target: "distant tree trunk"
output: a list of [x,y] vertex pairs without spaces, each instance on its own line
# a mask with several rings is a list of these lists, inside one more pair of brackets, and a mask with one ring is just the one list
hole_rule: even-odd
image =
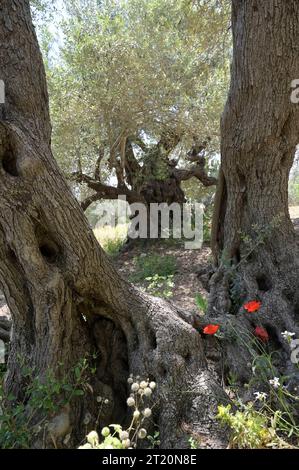
[[[232,0],[232,23],[234,48],[230,91],[221,124],[222,139],[221,158],[221,169],[216,199],[213,228],[213,251],[219,267],[211,282],[210,315],[219,318],[223,324],[232,322],[241,335],[242,328],[252,333],[256,325],[262,325],[270,335],[270,350],[280,349],[278,367],[281,373],[289,372],[293,381],[299,377],[290,361],[290,350],[281,336],[281,331],[288,330],[294,332],[299,336],[298,244],[288,210],[288,179],[298,141],[299,107],[291,102],[291,82],[299,77],[298,45],[299,29],[299,3],[295,0],[283,1]],[[238,341],[233,345],[229,345],[227,351],[228,366],[234,369],[243,380],[247,380],[251,373],[248,356]],[[262,302],[261,310],[254,314],[246,314],[242,306],[244,302],[255,298]]]
[[210,445],[225,446],[225,436],[213,418],[217,402],[226,399],[222,391],[208,371],[200,335],[192,325],[194,320],[190,314],[180,311],[164,301],[147,296],[119,277],[98,244],[79,205],[72,196],[51,153],[50,144],[51,131],[48,108],[48,99],[43,64],[31,20],[28,0],[2,0],[0,10],[0,70],[6,86],[6,101],[1,110],[0,131],[0,284],[12,314],[13,325],[5,389],[19,397],[23,397],[25,384],[20,362],[34,369],[34,373],[42,380],[47,370],[51,369],[59,375],[58,363],[62,362],[66,372],[83,356],[97,352],[96,371],[91,381],[94,392],[74,401],[68,411],[72,433],[70,444],[75,445],[83,436],[82,420],[86,412],[90,412],[95,421],[96,397],[108,393],[111,404],[109,416],[101,417],[101,423],[126,421],[127,379],[129,372],[157,381],[157,405],[155,409],[155,419],[160,428],[162,447],[188,447],[187,423],[193,432],[210,436]]

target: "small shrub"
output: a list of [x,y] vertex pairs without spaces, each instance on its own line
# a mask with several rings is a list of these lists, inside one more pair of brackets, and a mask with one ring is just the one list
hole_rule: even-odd
[[74,397],[84,395],[88,363],[86,359],[82,359],[71,371],[60,380],[56,379],[52,370],[48,371],[42,381],[34,374],[34,370],[24,366],[21,373],[28,385],[24,391],[24,396],[22,400],[18,400],[14,395],[6,395],[3,388],[3,376],[0,380],[0,448],[4,449],[23,448],[30,448],[31,443],[34,439],[42,430],[46,430],[48,422],[54,415],[62,410]]
[[279,447],[280,441],[281,441],[277,435],[274,420],[270,425],[268,417],[254,410],[252,402],[243,407],[245,408],[241,411],[237,410],[234,414],[231,410],[231,405],[223,406],[219,406],[217,418],[230,427],[232,431],[232,434],[230,442],[230,447],[244,449],[252,449],[270,447]]

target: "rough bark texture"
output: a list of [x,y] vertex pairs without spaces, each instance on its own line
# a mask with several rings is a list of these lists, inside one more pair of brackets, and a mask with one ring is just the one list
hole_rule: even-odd
[[5,388],[22,398],[24,384],[19,361],[20,356],[24,364],[34,368],[41,381],[47,370],[52,369],[58,373],[57,363],[62,362],[66,371],[84,355],[97,351],[96,371],[93,381],[94,394],[75,401],[65,413],[69,414],[73,446],[82,436],[82,419],[87,410],[93,415],[98,395],[108,395],[111,401],[111,414],[103,417],[101,423],[126,421],[127,377],[129,373],[157,380],[157,402],[155,418],[160,427],[162,447],[188,447],[187,423],[195,433],[212,435],[211,446],[225,446],[225,437],[214,419],[216,403],[225,399],[222,390],[208,372],[200,336],[192,324],[194,318],[161,300],[144,295],[118,276],[98,244],[79,205],[72,196],[51,153],[47,89],[42,61],[31,19],[28,0],[2,0],[0,8],[0,63],[1,77],[6,83],[6,102],[1,110],[0,131],[0,284],[12,314],[13,325]]
[[[236,330],[251,332],[257,324],[265,327],[270,335],[269,349],[281,351],[278,366],[282,373],[289,373],[291,383],[298,381],[298,374],[290,361],[290,350],[281,336],[281,331],[288,330],[299,334],[298,321],[299,306],[298,283],[299,270],[298,243],[288,212],[288,178],[298,140],[299,107],[291,102],[291,81],[299,77],[298,45],[299,27],[299,3],[294,0],[287,1],[281,0],[258,1],[254,0],[232,0],[232,22],[234,49],[230,90],[221,125],[222,138],[221,161],[221,171],[216,199],[212,239],[215,258],[218,262],[218,270],[212,279],[210,305],[210,315],[219,318],[223,325],[232,322]],[[227,347],[228,363],[244,381],[250,376],[249,357],[238,343]],[[258,313],[247,314],[241,306],[246,300],[261,299],[262,307]]]
[[[176,139],[163,137],[154,147],[147,147],[137,139],[126,137],[124,146],[121,141],[117,149],[119,158],[115,159],[115,150],[109,161],[111,170],[115,170],[117,178],[117,186],[111,186],[101,181],[100,165],[103,155],[97,160],[93,177],[82,173],[80,159],[78,164],[79,170],[70,175],[70,179],[80,184],[84,183],[93,193],[81,202],[81,206],[85,211],[93,202],[105,199],[116,199],[120,196],[125,195],[129,204],[139,202],[148,204],[153,203],[185,203],[185,196],[181,183],[194,177],[206,187],[217,184],[216,178],[209,176],[205,168],[206,161],[203,155],[207,142],[202,145],[195,143],[192,149],[188,154],[186,158],[190,165],[185,168],[177,167],[178,162],[170,159],[171,152],[175,150],[180,140],[176,135]],[[133,145],[137,142],[144,154],[144,165],[140,165],[134,154]]]

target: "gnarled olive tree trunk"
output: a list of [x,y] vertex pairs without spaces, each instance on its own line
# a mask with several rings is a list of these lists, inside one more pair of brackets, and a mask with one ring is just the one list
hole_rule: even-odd
[[111,403],[111,415],[105,417],[110,423],[126,420],[127,379],[129,372],[157,381],[157,404],[155,413],[160,429],[162,447],[184,447],[189,444],[185,424],[191,426],[192,431],[212,435],[212,445],[225,445],[225,439],[214,420],[216,402],[224,398],[221,390],[208,373],[200,336],[192,324],[192,317],[161,300],[144,295],[118,276],[98,244],[79,205],[72,196],[51,153],[50,144],[51,131],[48,108],[48,99],[43,64],[31,20],[28,0],[2,0],[0,8],[0,72],[6,86],[6,103],[1,109],[0,134],[0,284],[12,314],[13,323],[6,388],[18,397],[23,397],[25,383],[21,371],[20,361],[34,370],[41,380],[48,369],[59,372],[58,363],[62,362],[65,371],[75,365],[83,355],[97,353],[96,370],[92,384],[95,392],[75,402],[67,410],[72,431],[71,443],[75,445],[82,436],[82,419],[87,411],[93,415],[97,395],[109,394]]
[[[213,226],[213,250],[218,263],[218,269],[212,280],[210,304],[210,315],[219,318],[224,325],[231,322],[237,331],[253,332],[257,325],[264,327],[270,336],[269,349],[281,351],[278,366],[280,372],[290,374],[292,384],[299,380],[290,358],[290,350],[280,333],[286,330],[299,334],[299,292],[298,287],[299,271],[298,244],[288,211],[288,178],[298,142],[299,106],[291,102],[291,82],[299,77],[298,41],[299,33],[299,5],[296,0],[284,1],[232,0],[232,23],[234,50],[230,91],[222,119],[221,130],[222,134],[221,167]],[[250,377],[250,359],[239,341],[229,344],[227,350],[228,366],[233,369],[244,382]],[[261,309],[256,313],[247,314],[242,306],[244,302],[252,299],[261,301]]]

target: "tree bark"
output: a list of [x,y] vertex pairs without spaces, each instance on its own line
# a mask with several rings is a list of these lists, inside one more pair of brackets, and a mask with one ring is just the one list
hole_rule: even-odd
[[59,375],[59,362],[63,363],[64,371],[70,370],[82,357],[97,352],[96,371],[91,382],[95,392],[71,403],[68,411],[72,433],[70,445],[76,445],[83,436],[82,418],[89,411],[95,420],[96,396],[109,394],[111,406],[109,415],[101,416],[101,424],[127,421],[127,378],[130,373],[157,381],[157,405],[155,409],[155,420],[160,428],[162,448],[188,447],[188,436],[185,425],[191,426],[192,432],[211,435],[210,445],[220,447],[226,445],[226,436],[214,419],[217,402],[225,400],[225,394],[208,371],[200,335],[193,326],[193,316],[163,301],[141,293],[118,275],[98,244],[79,205],[72,195],[52,155],[50,145],[51,130],[49,116],[47,91],[43,64],[31,20],[28,0],[2,0],[0,10],[0,69],[6,85],[6,99],[0,123],[0,284],[12,314],[13,325],[5,388],[19,398],[23,397],[25,384],[20,362],[31,368],[41,381],[49,368]]
[[[298,142],[299,107],[291,102],[291,81],[299,77],[298,45],[299,25],[299,5],[297,1],[271,0],[262,2],[254,0],[232,0],[233,59],[231,84],[228,98],[221,122],[222,143],[221,154],[221,170],[216,198],[212,238],[214,255],[218,263],[218,269],[212,279],[209,312],[212,317],[219,317],[223,325],[232,322],[237,330],[252,333],[256,325],[262,324],[270,335],[269,349],[273,351],[279,348],[280,356],[277,365],[282,374],[288,372],[291,381],[298,382],[298,375],[290,361],[290,350],[281,336],[281,331],[288,330],[299,334],[298,323],[299,304],[298,287],[298,244],[288,211],[288,178]],[[233,369],[245,382],[251,375],[249,356],[238,342],[233,346],[228,344],[227,353],[228,367]],[[246,314],[242,306],[246,300],[259,299],[262,303],[261,310],[255,314]]]

